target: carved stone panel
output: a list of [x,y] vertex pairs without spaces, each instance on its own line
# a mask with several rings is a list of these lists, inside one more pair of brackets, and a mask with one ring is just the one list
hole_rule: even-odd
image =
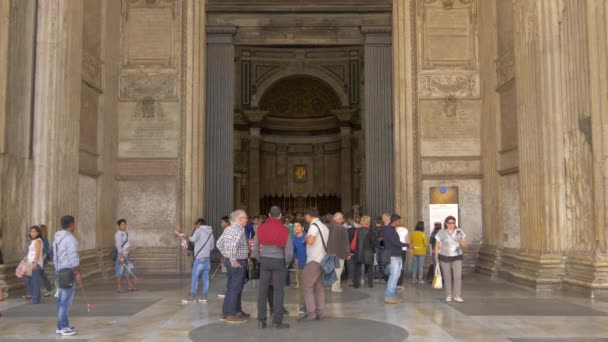
[[177,103],[171,102],[160,103],[151,98],[146,98],[139,102],[125,102],[119,104],[119,139],[118,154],[119,158],[176,158],[178,154],[178,133],[179,107]]
[[421,155],[425,157],[442,156],[476,156],[480,155],[480,101],[461,100],[454,98],[446,98],[442,100],[430,100],[420,101],[421,123]]
[[430,73],[420,74],[419,79],[419,93],[421,98],[442,98],[449,96],[460,98],[479,98],[480,94],[480,90],[479,73]]
[[501,91],[501,89],[508,83],[515,78],[515,67],[513,51],[512,50],[496,59],[496,63],[497,83],[497,90]]
[[174,0],[123,0],[123,21],[122,25],[123,35],[123,63],[124,67],[151,66],[176,67],[176,52],[179,41],[179,22],[178,18],[179,2]]
[[99,93],[93,88],[89,87],[86,83],[81,83],[81,91],[80,126],[80,150],[94,154],[98,154],[98,127]]
[[119,79],[120,91],[120,99],[135,100],[142,99],[146,97],[151,97],[157,99],[177,99],[177,75],[173,74],[122,74]]
[[419,4],[421,27],[421,47],[422,69],[448,68],[457,67],[467,69],[475,69],[477,56],[475,4],[473,0],[460,0],[456,1],[448,0],[424,0]]

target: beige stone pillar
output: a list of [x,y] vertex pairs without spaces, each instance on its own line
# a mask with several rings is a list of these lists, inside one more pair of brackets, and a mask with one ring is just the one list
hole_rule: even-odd
[[62,215],[71,214],[77,216],[78,200],[78,171],[81,69],[82,55],[83,1],[68,2],[62,1],[40,1],[38,4],[34,116],[33,149],[33,157],[32,222],[45,223],[56,229],[59,225],[59,219]]
[[[393,113],[394,169],[400,172],[394,172],[395,210],[403,216],[405,225],[409,227],[414,227],[419,217],[420,194],[418,133],[417,129],[418,125],[417,106],[418,101],[416,93],[417,85],[416,79],[417,57],[415,36],[416,18],[416,8],[417,4],[415,0],[393,0],[392,52],[393,60]],[[366,183],[366,196],[370,199],[370,186]],[[369,136],[364,138],[369,142]]]
[[185,27],[185,37],[184,41],[185,65],[183,76],[185,80],[183,105],[184,109],[183,124],[182,147],[180,155],[180,203],[179,210],[180,226],[183,228],[188,227],[204,212],[205,178],[205,158],[206,118],[206,23],[205,0],[186,0],[184,13]]
[[7,105],[6,101],[7,99],[8,71],[9,43],[10,6],[10,1],[2,1],[0,4],[0,154],[4,154],[5,150],[6,111]]
[[352,144],[351,140],[352,138],[352,128],[349,126],[340,127],[341,145],[341,162],[340,160],[341,168],[341,205],[343,213],[349,213],[352,209],[352,150],[351,152]]
[[248,182],[248,206],[247,211],[250,216],[259,215],[260,213],[260,145],[261,141],[260,128],[250,128],[249,137],[248,136],[249,146]]
[[495,275],[497,271],[497,265],[499,261],[503,237],[502,223],[499,200],[500,192],[500,177],[498,173],[497,157],[499,133],[497,124],[499,117],[499,97],[496,91],[497,83],[497,66],[495,62],[497,58],[496,4],[496,0],[478,1],[480,75],[482,103],[481,129],[482,165],[483,170],[482,191],[483,218],[482,233],[483,243],[479,253],[477,269],[480,273],[488,275]]
[[521,249],[514,251],[505,251],[502,256],[501,274],[512,280],[539,288],[559,286],[564,270],[564,259],[561,254],[563,238],[567,235],[565,224],[565,188],[562,111],[562,77],[560,73],[560,47],[559,16],[562,9],[559,1],[514,0],[514,46],[518,124],[519,168],[520,168]]

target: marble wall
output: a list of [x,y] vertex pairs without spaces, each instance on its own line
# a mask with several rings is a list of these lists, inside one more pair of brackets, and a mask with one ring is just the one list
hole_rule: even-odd
[[[78,226],[76,235],[79,243],[79,248],[84,251],[85,250],[94,249],[98,246],[96,245],[98,225],[98,214],[97,207],[98,195],[97,178],[81,174],[79,177],[78,208]],[[112,229],[109,227],[105,227],[107,230]]]

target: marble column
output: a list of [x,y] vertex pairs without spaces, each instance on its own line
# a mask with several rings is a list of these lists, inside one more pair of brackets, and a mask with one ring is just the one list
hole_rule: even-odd
[[6,108],[8,77],[9,37],[10,11],[10,1],[0,2],[0,155],[5,152],[5,141],[6,119]]
[[349,126],[340,127],[341,147],[341,158],[340,162],[341,166],[341,205],[343,213],[349,213],[352,209],[352,150],[352,128]]
[[276,190],[279,195],[287,195],[288,191],[288,150],[289,144],[278,144],[276,152],[277,152],[277,179]]
[[[205,205],[204,218],[216,228],[220,218],[234,210],[233,188],[234,162],[233,140],[234,132],[234,82],[235,78],[233,37],[236,32],[236,28],[232,26],[222,27],[207,26],[206,72],[206,92],[205,189]],[[217,228],[216,233],[220,233]]]
[[[205,63],[206,41],[206,22],[205,1],[195,0],[186,0],[185,4],[184,19],[186,28],[184,32],[185,37],[183,50],[185,55],[184,62],[184,79],[183,108],[181,145],[179,170],[179,196],[180,202],[178,215],[182,229],[190,227],[198,217],[202,216],[207,198],[205,190],[206,174],[205,164],[206,150],[206,67]],[[183,257],[182,268],[187,263]],[[209,221],[216,227],[218,223]]]
[[251,127],[248,138],[249,144],[248,180],[248,206],[247,211],[250,216],[260,215],[260,147],[261,139],[260,128]]
[[395,208],[395,165],[393,155],[393,101],[392,92],[393,66],[392,62],[393,58],[391,43],[391,27],[362,27],[362,31],[365,37],[364,52],[364,77],[365,81],[364,94],[365,104],[364,108],[365,112],[363,116],[366,145],[365,151],[366,201],[367,208],[363,210],[373,216],[379,215],[383,212],[393,212]]
[[483,244],[479,252],[478,262],[476,268],[480,273],[492,276],[496,274],[499,258],[500,248],[504,239],[503,234],[499,200],[500,190],[500,177],[497,171],[498,167],[497,163],[498,139],[499,135],[497,122],[500,114],[499,103],[500,99],[496,90],[497,84],[497,71],[495,65],[497,54],[496,0],[481,1],[478,6],[479,14],[479,43],[481,48],[479,52],[482,107],[481,125],[482,129],[482,166],[483,170],[482,189],[483,220],[482,231]]
[[31,222],[45,223],[54,229],[58,229],[60,216],[70,214],[77,217],[78,201],[78,191],[80,116],[80,99],[82,52],[83,2],[77,1],[69,4],[64,1],[39,1],[38,6],[36,41],[36,68],[34,92],[33,172]]
[[520,171],[520,196],[521,250],[505,250],[502,254],[500,274],[511,280],[539,288],[560,287],[564,268],[564,258],[561,253],[565,236],[567,236],[565,198],[564,141],[562,95],[563,80],[560,70],[560,14],[562,9],[559,1],[514,0],[514,46],[518,125],[519,167]]

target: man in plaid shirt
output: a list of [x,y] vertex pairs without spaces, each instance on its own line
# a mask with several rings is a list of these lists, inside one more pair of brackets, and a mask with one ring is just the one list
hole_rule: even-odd
[[225,265],[227,269],[227,283],[225,296],[222,310],[221,319],[229,323],[243,323],[247,321],[250,316],[248,313],[243,312],[241,304],[241,295],[245,280],[247,260],[249,253],[249,249],[245,234],[245,228],[248,218],[245,210],[236,210],[230,214],[230,226],[226,228],[216,244],[218,249],[225,258]]

